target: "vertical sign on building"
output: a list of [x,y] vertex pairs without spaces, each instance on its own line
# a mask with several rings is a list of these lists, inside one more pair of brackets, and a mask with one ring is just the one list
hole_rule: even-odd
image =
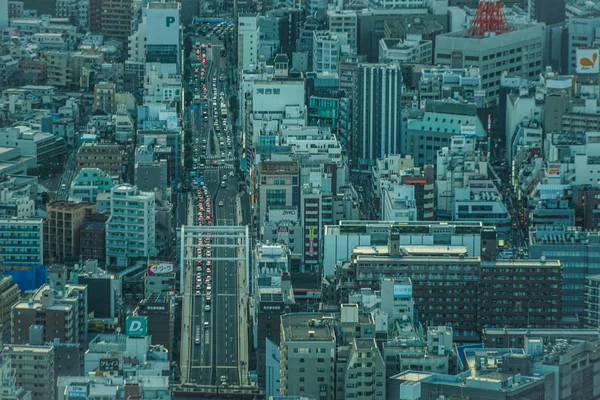
[[312,258],[314,255],[314,226],[310,226],[309,229],[309,254]]

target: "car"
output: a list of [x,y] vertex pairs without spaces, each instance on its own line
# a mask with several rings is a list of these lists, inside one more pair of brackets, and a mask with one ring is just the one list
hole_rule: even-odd
[[211,309],[210,305],[206,304],[208,305],[205,305],[204,309],[206,312],[210,312]]
[[197,290],[195,291],[195,295],[200,295],[201,293],[201,291]]
[[210,326],[210,325],[208,321],[205,321],[204,324],[204,329],[208,329]]
[[230,171],[229,176],[230,178],[234,177],[234,172],[232,171]]
[[225,188],[226,187],[226,183],[223,181],[222,181],[220,186],[221,188]]
[[224,202],[223,201],[219,201],[218,205],[219,207],[223,207],[224,206]]

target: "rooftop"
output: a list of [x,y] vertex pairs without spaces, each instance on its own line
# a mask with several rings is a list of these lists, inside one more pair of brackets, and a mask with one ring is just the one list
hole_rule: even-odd
[[334,321],[333,315],[316,313],[294,313],[290,314],[285,314],[281,316],[281,321],[285,341],[331,341],[335,340],[333,331],[327,322],[322,322],[323,318]]

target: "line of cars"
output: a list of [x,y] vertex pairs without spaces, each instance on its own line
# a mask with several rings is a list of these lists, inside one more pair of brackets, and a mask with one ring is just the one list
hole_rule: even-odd
[[219,92],[217,85],[217,78],[213,77],[212,80],[212,103],[214,120],[213,127],[218,140],[221,153],[224,156],[227,152],[227,157],[231,158],[233,155],[233,145],[231,133],[228,129],[227,124],[228,123],[227,116],[228,115],[227,108],[227,99],[224,91]]
[[[196,278],[195,295],[202,295],[203,291],[206,296],[206,303],[204,308],[207,313],[211,310],[212,288],[212,269],[213,265],[211,260],[212,256],[212,236],[210,232],[205,236],[198,239],[197,244],[197,257],[209,260],[197,260],[195,268]],[[200,226],[213,226],[212,205],[211,198],[204,181],[196,191],[197,209],[197,224]],[[209,327],[208,320],[204,324],[205,329]]]
[[233,23],[221,22],[216,25],[212,26],[212,23],[207,23],[200,25],[196,32],[198,34],[205,35],[207,39],[213,36],[217,37],[221,40],[223,40],[225,34],[233,32],[234,27]]

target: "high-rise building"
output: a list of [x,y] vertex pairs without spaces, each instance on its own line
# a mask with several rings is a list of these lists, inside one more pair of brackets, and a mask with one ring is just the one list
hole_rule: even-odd
[[[11,218],[13,219],[0,219],[0,237],[4,238],[4,242],[3,246],[0,250],[0,259],[5,265],[24,266],[31,266],[43,264],[43,251],[44,247],[43,228],[43,219],[39,218],[23,219]],[[22,239],[27,238],[27,240]]]
[[84,203],[65,201],[55,201],[47,204],[47,214],[44,225],[44,250],[45,258],[53,262],[61,262],[67,260],[75,261],[79,258],[80,252],[80,230],[84,226],[87,216],[97,211],[97,205],[93,203]]
[[259,39],[258,16],[256,15],[240,15],[238,19],[238,25],[237,29],[238,35],[238,66],[239,70],[248,68],[252,64],[256,66],[258,54],[258,43]]
[[353,89],[353,124],[351,164],[355,168],[368,169],[374,165],[376,160],[391,154],[399,154],[403,129],[402,124],[402,75],[397,65],[375,64],[361,64],[355,74]]
[[131,30],[133,13],[133,0],[101,0],[101,15],[100,19],[101,27],[101,31],[104,35],[105,39],[109,39],[113,38],[122,41],[125,49],[127,48],[129,35],[131,34]]
[[334,387],[336,343],[336,337],[334,327],[323,323],[313,323],[323,315],[319,314],[294,313],[282,315],[281,320],[280,359],[281,360],[280,377],[280,396],[300,396],[318,399],[329,399],[334,397]]
[[[17,345],[12,345],[4,346],[4,355],[11,360],[14,377],[16,386],[30,392],[32,399],[55,399],[56,393],[55,356],[54,351],[54,347],[49,346]],[[3,392],[1,398],[5,398]]]
[[109,268],[126,267],[133,260],[145,259],[156,254],[155,241],[155,194],[139,191],[137,187],[129,184],[123,184],[114,187],[111,191],[110,207],[111,215],[106,224],[106,263]]
[[313,55],[312,59],[313,63],[312,68],[313,72],[337,72],[339,67],[339,62],[341,50],[341,44],[337,34],[333,33],[330,31],[313,31]]

